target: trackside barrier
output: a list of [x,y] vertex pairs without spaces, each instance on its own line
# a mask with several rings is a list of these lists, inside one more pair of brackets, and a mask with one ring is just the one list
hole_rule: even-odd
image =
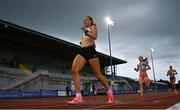
[[[20,98],[24,98],[39,97],[51,97],[55,96],[53,97],[58,96],[66,96],[65,93],[65,91],[47,91],[33,92],[29,92],[13,91],[0,91],[0,99],[5,99]],[[113,94],[135,94],[139,92],[135,90],[131,90],[129,91],[113,91]],[[91,94],[88,92],[83,92],[84,97],[85,96],[89,96]],[[158,92],[170,92],[170,90],[158,90]],[[75,96],[75,91],[72,91],[71,94],[71,96]],[[152,92],[148,92],[149,93],[154,93]],[[147,93],[147,91],[145,91],[146,93]],[[180,91],[179,89],[178,91]]]
[[139,93],[135,90],[131,90],[127,91],[113,91],[113,94],[132,94]]
[[12,91],[10,92],[0,92],[0,99],[3,98],[19,98],[20,96],[20,92]]
[[30,97],[28,98],[33,97],[47,97],[58,96],[58,92],[56,91],[48,91],[34,92],[25,92],[11,91],[4,91],[0,92],[0,99],[16,98],[23,98]]

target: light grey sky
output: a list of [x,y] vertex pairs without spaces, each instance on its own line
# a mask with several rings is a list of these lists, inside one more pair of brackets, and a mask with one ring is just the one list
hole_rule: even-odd
[[[168,68],[170,62],[172,62],[175,68],[179,73],[180,69],[180,51],[179,47],[180,43],[180,0],[0,0],[0,18],[25,27],[47,34],[78,44],[82,34],[81,33],[80,28],[82,24],[82,18],[87,15],[92,16],[97,24],[99,33],[97,43],[97,50],[104,53],[109,54],[108,48],[107,29],[104,19],[107,16],[112,17],[111,18],[115,23],[113,27],[111,27],[112,55],[118,58],[123,59],[128,61],[128,63],[123,65],[118,65],[118,75],[123,76],[134,78],[138,78],[138,74],[132,69],[137,66],[138,60],[138,56],[141,55],[150,58],[150,49],[151,47],[155,49],[154,56],[155,71],[157,80],[162,79],[168,80],[169,79],[166,75]],[[148,73],[150,78],[153,79],[152,70],[148,71]],[[177,80],[180,80],[180,72],[177,76]]]

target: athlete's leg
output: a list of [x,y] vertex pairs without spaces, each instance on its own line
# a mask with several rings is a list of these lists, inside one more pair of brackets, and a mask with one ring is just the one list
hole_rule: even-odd
[[140,95],[143,96],[144,95],[143,92],[143,79],[140,75],[139,77],[139,81],[140,89]]
[[73,62],[71,71],[73,80],[74,82],[74,84],[76,92],[76,96],[73,100],[66,102],[69,104],[76,104],[82,102],[83,102],[81,92],[81,85],[79,71],[83,68],[86,63],[87,62],[85,58],[78,54],[75,58]]
[[173,86],[174,94],[177,95],[176,84],[175,86],[176,80],[175,78],[173,81]]
[[173,79],[170,79],[170,84],[171,82],[172,89],[174,89],[174,83]]
[[93,58],[89,60],[89,63],[93,72],[96,76],[100,82],[101,82],[107,92],[109,90],[109,86],[106,79],[101,73],[100,69],[99,58],[97,57],[95,58]]
[[78,54],[75,58],[72,64],[72,67],[71,72],[74,83],[75,89],[77,93],[81,93],[81,85],[79,71],[83,68],[86,63],[87,62],[85,58]]
[[96,76],[100,82],[101,82],[108,94],[108,102],[111,103],[113,102],[113,92],[110,90],[109,85],[106,79],[102,74],[100,70],[99,58],[97,57],[95,58],[93,58],[89,60],[89,63],[91,67],[93,72]]
[[148,77],[147,75],[144,79],[144,84],[145,82],[146,87],[150,87],[151,81]]
[[176,88],[176,84],[175,86],[176,81],[177,80],[173,79],[173,88],[175,91]]

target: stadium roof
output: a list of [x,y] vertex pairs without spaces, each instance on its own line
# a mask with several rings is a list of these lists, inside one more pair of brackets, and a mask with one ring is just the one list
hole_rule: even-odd
[[[17,42],[21,42],[35,46],[43,48],[52,50],[58,52],[64,52],[69,55],[73,55],[72,56],[76,55],[78,51],[80,48],[80,46],[72,43],[55,37],[45,34],[29,29],[12,23],[5,21],[0,19],[0,32],[1,36],[0,37],[3,37],[9,40],[13,40]],[[109,66],[110,64],[110,56],[99,52],[98,53],[100,60],[100,62],[104,64],[102,65]],[[113,65],[121,64],[126,63],[128,62],[124,60],[123,60],[113,57],[112,58]]]

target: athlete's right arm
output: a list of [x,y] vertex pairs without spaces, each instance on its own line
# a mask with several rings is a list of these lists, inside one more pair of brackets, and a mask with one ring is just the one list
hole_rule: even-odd
[[168,69],[167,76],[169,76],[169,71]]
[[137,73],[139,70],[139,66],[137,64],[137,68],[134,68],[134,69]]

